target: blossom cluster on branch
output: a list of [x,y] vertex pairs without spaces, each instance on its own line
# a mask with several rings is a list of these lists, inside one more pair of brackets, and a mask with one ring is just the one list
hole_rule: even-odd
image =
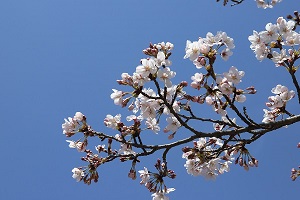
[[[103,122],[105,126],[113,130],[115,134],[111,135],[93,130],[87,122],[87,117],[80,112],[76,112],[74,116],[66,119],[62,126],[63,132],[68,138],[81,133],[81,138],[77,140],[67,140],[70,147],[86,154],[80,159],[88,164],[85,166],[77,167],[72,170],[74,179],[89,184],[99,181],[98,169],[102,165],[117,160],[121,162],[131,162],[131,167],[128,173],[128,177],[134,180],[139,172],[140,181],[152,194],[153,200],[162,199],[168,199],[167,194],[175,190],[166,186],[165,178],[176,179],[176,173],[168,167],[167,156],[171,149],[179,146],[186,145],[182,149],[183,164],[188,174],[195,176],[202,176],[208,179],[214,179],[225,172],[229,172],[230,164],[235,163],[247,170],[251,167],[258,167],[258,161],[250,152],[247,146],[267,133],[300,121],[300,115],[294,115],[287,110],[287,104],[293,97],[297,96],[300,102],[300,90],[295,74],[297,70],[295,63],[299,56],[299,49],[295,48],[300,44],[299,34],[295,30],[299,22],[299,14],[295,12],[295,17],[288,16],[289,20],[279,17],[275,25],[270,23],[266,25],[266,31],[255,32],[248,38],[251,43],[250,47],[255,53],[258,60],[271,59],[277,67],[281,66],[286,68],[293,81],[296,91],[290,90],[285,86],[279,84],[270,91],[275,95],[269,97],[266,105],[270,110],[264,109],[263,122],[257,122],[248,115],[246,107],[240,108],[240,104],[246,101],[246,96],[256,94],[255,86],[239,86],[245,75],[245,71],[240,71],[234,66],[230,66],[227,71],[221,73],[215,61],[220,58],[226,61],[233,55],[234,40],[224,32],[220,31],[215,34],[208,32],[205,37],[200,37],[195,41],[187,40],[186,45],[184,59],[189,59],[197,72],[192,75],[190,85],[186,80],[176,84],[172,79],[177,75],[172,66],[171,56],[174,45],[169,42],[151,43],[143,52],[147,57],[140,60],[140,63],[132,74],[122,72],[121,79],[116,82],[127,89],[120,90],[115,88],[110,96],[115,105],[128,109],[130,113],[123,121],[121,114],[107,114]],[[136,166],[141,164],[140,158],[150,155],[161,150],[161,159],[156,159],[154,172],[147,167],[137,171]],[[147,143],[144,132],[149,131],[156,133],[151,137],[156,137],[161,131],[168,134],[168,139],[172,142],[152,145]],[[196,113],[195,108],[208,106],[218,115],[218,119],[205,118]],[[95,153],[88,148],[88,140],[94,137],[98,138],[101,142],[95,148]],[[191,126],[195,121],[203,126],[211,125],[211,132],[202,131],[201,128]],[[294,180],[300,175],[299,170],[292,169],[292,179]],[[196,91],[197,95],[189,94],[189,90]],[[176,140],[176,134],[180,135],[180,139]],[[283,116],[279,121],[278,115]],[[285,46],[291,48],[286,51]],[[280,1],[271,1],[275,4]],[[183,134],[180,130],[185,130]]]

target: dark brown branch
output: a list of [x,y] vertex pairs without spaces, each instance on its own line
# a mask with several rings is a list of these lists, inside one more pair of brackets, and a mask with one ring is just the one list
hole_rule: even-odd
[[[138,153],[137,156],[146,156],[152,154],[158,150],[164,149],[168,149],[167,153],[171,148],[185,144],[199,138],[204,137],[212,137],[221,138],[225,136],[229,136],[229,139],[227,143],[231,141],[242,141],[248,144],[252,143],[253,142],[266,133],[276,130],[285,126],[294,124],[295,123],[300,121],[300,115],[298,115],[279,121],[273,122],[266,124],[263,123],[259,124],[259,127],[264,127],[264,129],[259,128],[256,126],[249,126],[232,130],[221,131],[219,132],[217,131],[209,133],[199,133],[199,135],[193,135],[187,138],[173,142],[168,144],[156,145],[146,145],[138,144],[127,142],[123,142],[130,145],[134,147],[139,148],[151,149],[152,150],[146,152]],[[242,137],[242,133],[247,133],[250,132],[254,135],[249,139],[233,140],[232,139],[235,135],[240,134]],[[114,137],[106,135],[102,133],[95,133],[94,134],[94,135],[108,138],[114,138]],[[119,156],[113,155],[117,157],[126,156],[124,155],[117,155]],[[127,155],[129,157],[133,155]]]
[[292,69],[290,69],[289,72],[291,76],[292,80],[297,92],[298,99],[299,105],[300,103],[300,88],[299,84],[295,75],[295,71]]

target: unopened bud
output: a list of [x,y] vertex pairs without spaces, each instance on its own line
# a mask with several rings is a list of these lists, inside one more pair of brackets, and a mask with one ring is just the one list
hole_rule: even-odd
[[136,178],[136,171],[133,169],[131,169],[128,174],[129,175],[127,176],[133,180],[137,179]]
[[291,175],[292,182],[293,181],[295,181],[297,177],[297,176],[293,174],[294,175]]
[[244,163],[243,167],[247,172],[249,170],[249,166],[245,163]]
[[287,15],[287,19],[293,19],[293,16],[291,15]]
[[132,103],[128,106],[128,110],[131,111],[134,109],[134,104]]
[[251,161],[249,161],[248,164],[250,167],[254,167],[255,166],[253,162]]
[[236,159],[235,162],[235,164],[238,164],[238,159]]
[[126,85],[127,83],[122,80],[117,80],[117,83],[120,85]]
[[240,157],[238,160],[239,165],[242,166],[244,165],[243,158]]
[[199,97],[197,102],[200,104],[203,104],[205,100],[205,99]]
[[253,163],[256,167],[258,167],[258,160],[253,157],[251,158]]
[[206,61],[204,56],[199,56],[197,59],[197,61],[201,64],[199,65],[205,66],[206,65]]
[[197,147],[197,142],[195,141],[193,141],[194,147]]
[[175,133],[173,133],[169,135],[168,138],[170,140],[174,138]]
[[185,153],[189,152],[191,148],[189,147],[184,147],[183,146],[182,151]]
[[266,105],[267,107],[271,107],[273,105],[269,102],[267,102]]
[[182,81],[180,84],[180,86],[184,87],[188,86],[188,85],[187,81]]
[[122,107],[126,107],[131,98],[132,97],[129,97],[125,99],[122,101]]
[[249,91],[248,94],[254,94],[258,91],[256,91],[254,86],[249,86],[251,87],[248,87],[245,89]]

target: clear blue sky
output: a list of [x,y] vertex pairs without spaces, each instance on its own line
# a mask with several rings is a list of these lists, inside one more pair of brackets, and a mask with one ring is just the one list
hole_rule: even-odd
[[[248,36],[252,34],[253,30],[262,31],[268,22],[275,23],[277,17],[292,14],[294,10],[300,10],[299,2],[284,0],[273,9],[258,9],[254,0],[248,0],[236,7],[224,7],[214,0],[162,1],[155,0],[151,1],[126,0],[122,1],[86,0],[33,0],[21,1],[12,0],[1,2],[0,13],[0,78],[1,92],[0,96],[1,152],[0,169],[1,173],[0,188],[0,199],[7,200],[28,199],[32,200],[95,199],[115,200],[120,199],[151,199],[149,192],[139,184],[139,180],[133,181],[126,176],[130,168],[130,163],[112,163],[102,166],[99,170],[99,183],[89,186],[76,182],[72,177],[72,168],[85,164],[79,160],[81,155],[75,149],[69,149],[61,129],[64,117],[73,116],[76,111],[83,112],[94,129],[116,134],[103,126],[103,119],[108,114],[126,113],[120,108],[115,106],[109,96],[112,88],[122,89],[115,82],[122,72],[133,73],[141,58],[145,57],[141,51],[151,42],[171,41],[175,46],[172,57],[173,68],[177,73],[176,80],[186,80],[190,82],[190,76],[196,72],[195,67],[187,60],[183,60],[186,39],[195,40],[200,36],[204,37],[209,32],[224,31],[235,40],[234,55],[226,62],[220,62],[219,66],[224,68],[223,72],[233,65],[246,72],[242,83],[244,87],[255,85],[258,91],[257,95],[249,97],[246,103],[249,113],[259,122],[262,118],[264,105],[271,93],[270,89],[280,83],[292,88],[291,80],[285,74],[285,69],[275,68],[273,63],[269,61],[258,62],[249,46]],[[186,173],[180,149],[175,150],[170,153],[169,167],[177,171],[177,178],[167,185],[173,187],[177,190],[169,195],[172,200],[217,198],[250,200],[257,199],[294,199],[300,196],[299,181],[292,182],[289,177],[291,168],[300,165],[300,153],[296,146],[300,140],[299,133],[300,125],[296,125],[268,134],[250,148],[252,153],[259,161],[259,167],[246,172],[242,168],[232,165],[231,172],[223,175],[214,181],[207,181],[201,177],[192,177]],[[155,154],[152,158],[137,166],[140,170],[146,165],[151,169],[159,154]],[[299,106],[294,99],[289,108],[290,112],[299,113]]]

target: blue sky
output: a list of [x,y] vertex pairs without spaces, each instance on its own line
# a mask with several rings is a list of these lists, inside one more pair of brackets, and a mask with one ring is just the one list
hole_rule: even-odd
[[[258,9],[254,1],[249,0],[236,7],[225,7],[213,0],[165,1],[139,1],[135,0],[119,1],[89,0],[33,0],[21,1],[1,1],[0,14],[0,70],[1,100],[0,109],[2,114],[0,118],[2,136],[0,198],[9,200],[24,199],[38,200],[67,199],[78,200],[83,198],[112,200],[119,199],[150,199],[150,193],[136,181],[126,178],[131,163],[110,163],[101,167],[99,171],[100,179],[98,183],[87,186],[72,179],[72,169],[85,164],[79,160],[82,155],[73,149],[69,149],[61,129],[64,117],[73,116],[76,111],[80,111],[86,115],[93,128],[114,135],[113,131],[104,127],[103,120],[107,114],[130,114],[115,106],[109,96],[112,88],[121,89],[116,82],[122,72],[133,73],[141,58],[145,57],[140,51],[152,42],[170,41],[176,46],[171,57],[173,70],[177,72],[175,81],[185,80],[190,81],[190,77],[197,71],[189,60],[183,60],[186,39],[195,40],[200,36],[204,37],[209,32],[224,31],[235,40],[234,55],[226,62],[219,62],[220,67],[224,67],[223,73],[233,65],[246,72],[243,83],[244,88],[254,84],[259,93],[248,98],[246,104],[250,115],[259,122],[262,118],[264,105],[273,87],[280,83],[294,89],[284,69],[274,67],[273,63],[269,61],[258,62],[249,46],[248,36],[252,34],[253,30],[262,31],[268,22],[274,23],[279,16],[286,16],[299,8],[299,2],[284,0],[273,9]],[[192,177],[186,173],[180,149],[176,149],[170,153],[169,167],[177,172],[177,179],[168,183],[168,187],[175,187],[176,191],[169,195],[172,200],[213,198],[232,199],[242,198],[246,200],[259,199],[291,199],[299,196],[299,181],[293,182],[289,179],[290,169],[300,164],[299,149],[295,148],[300,139],[298,133],[300,125],[296,124],[289,127],[266,135],[250,147],[251,152],[259,161],[259,167],[246,172],[242,168],[232,165],[231,172],[223,175],[214,181],[207,181],[201,177]],[[141,170],[146,165],[151,169],[160,154],[156,154],[136,167]],[[295,114],[299,113],[299,106],[295,100],[287,107]]]

